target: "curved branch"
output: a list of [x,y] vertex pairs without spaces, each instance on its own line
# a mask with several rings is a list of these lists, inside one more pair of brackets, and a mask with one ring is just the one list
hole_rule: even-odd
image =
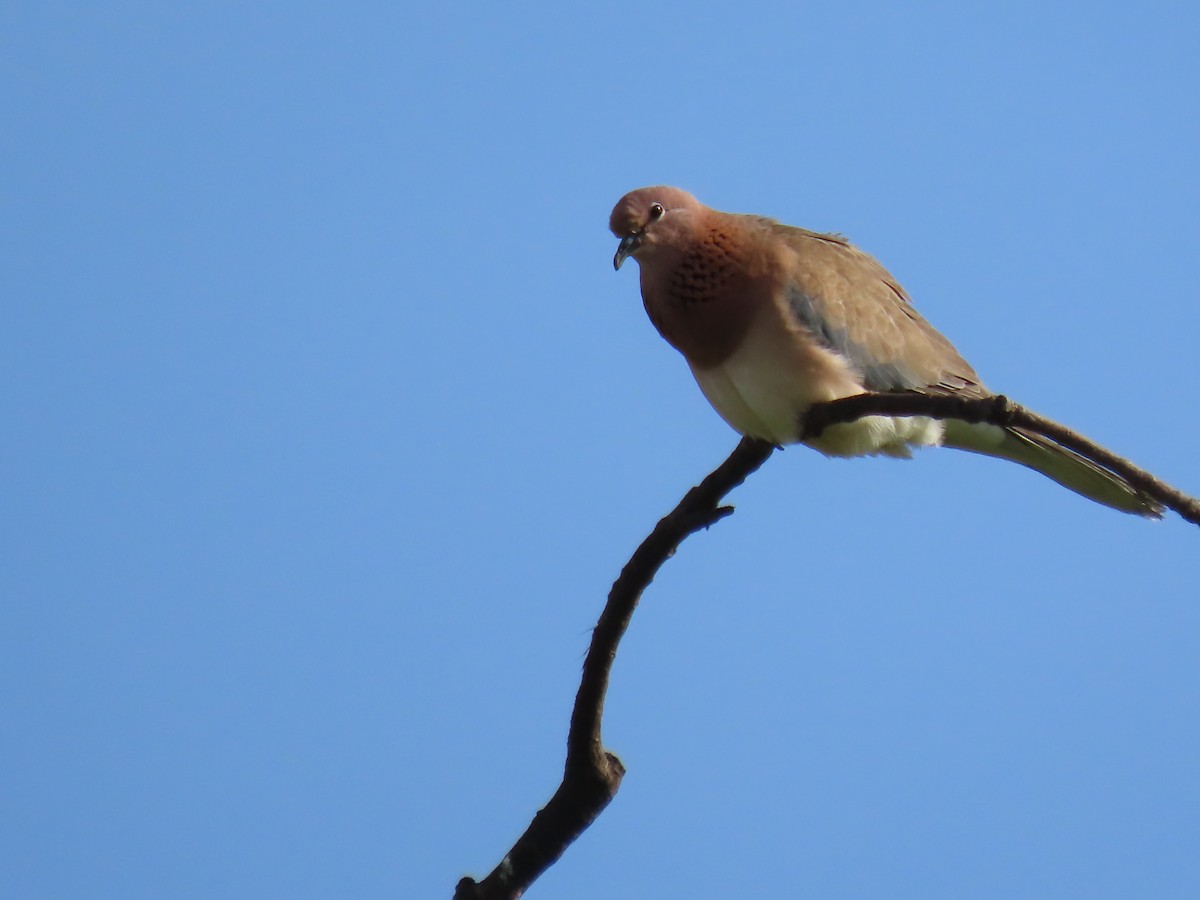
[[673,511],[663,518],[630,558],[611,589],[606,604],[593,633],[571,719],[563,779],[558,789],[497,867],[481,882],[465,876],[456,886],[454,900],[516,900],[539,877],[594,820],[616,794],[625,770],[619,759],[602,746],[601,725],[604,701],[617,648],[645,588],[686,537],[715,523],[733,512],[732,507],[720,506],[721,499],[767,460],[775,448],[769,443],[745,437],[725,462],[689,491]]
[[[570,722],[564,776],[558,789],[499,864],[482,882],[466,876],[456,886],[454,900],[516,900],[604,810],[619,788],[625,769],[617,757],[602,746],[601,723],[609,677],[618,646],[645,588],[686,537],[732,514],[732,507],[720,506],[721,500],[767,460],[775,448],[767,442],[745,437],[726,461],[689,492],[639,546],[614,583],[592,636]],[[863,394],[812,406],[805,417],[802,440],[814,439],[830,426],[847,423],[869,415],[919,416],[1018,427],[1036,432],[1110,470],[1191,523],[1200,525],[1200,501],[1183,494],[1121,457],[1060,424],[1026,410],[1001,395],[980,399],[913,394]]]

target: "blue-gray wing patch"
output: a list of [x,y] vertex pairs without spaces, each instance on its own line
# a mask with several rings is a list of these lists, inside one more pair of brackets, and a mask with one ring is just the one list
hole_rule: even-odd
[[881,392],[912,390],[924,390],[930,387],[928,381],[899,359],[889,360],[876,359],[867,349],[853,340],[845,328],[833,326],[829,320],[819,313],[810,297],[802,291],[793,287],[788,290],[787,299],[791,310],[798,322],[806,328],[827,348],[846,358],[862,374],[864,386],[870,391]]

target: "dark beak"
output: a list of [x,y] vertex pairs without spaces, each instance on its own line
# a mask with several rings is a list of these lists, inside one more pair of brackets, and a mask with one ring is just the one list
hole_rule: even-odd
[[624,237],[620,242],[613,260],[614,270],[619,270],[626,259],[635,252],[640,244],[642,235],[640,231]]

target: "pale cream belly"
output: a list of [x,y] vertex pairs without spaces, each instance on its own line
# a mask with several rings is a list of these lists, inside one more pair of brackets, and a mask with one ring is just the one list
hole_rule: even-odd
[[[765,338],[770,346],[763,346],[762,331],[758,342],[746,340],[730,358],[716,367],[691,369],[703,393],[724,420],[741,434],[765,439],[778,444],[797,443],[802,414],[813,404],[865,392],[856,374],[842,357],[823,348],[796,342],[794,334],[783,342]],[[927,418],[874,416],[831,428],[809,445],[831,456],[854,456],[874,454],[908,457],[912,446],[940,444],[942,435],[942,423]]]

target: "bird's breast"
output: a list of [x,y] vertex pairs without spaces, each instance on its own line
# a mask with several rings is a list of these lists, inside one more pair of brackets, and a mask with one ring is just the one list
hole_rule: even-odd
[[706,232],[688,252],[680,255],[667,270],[643,268],[643,295],[648,315],[662,336],[685,356],[692,366],[712,367],[730,357],[741,343],[755,315],[754,291],[763,289],[743,250],[727,233],[714,229]]

